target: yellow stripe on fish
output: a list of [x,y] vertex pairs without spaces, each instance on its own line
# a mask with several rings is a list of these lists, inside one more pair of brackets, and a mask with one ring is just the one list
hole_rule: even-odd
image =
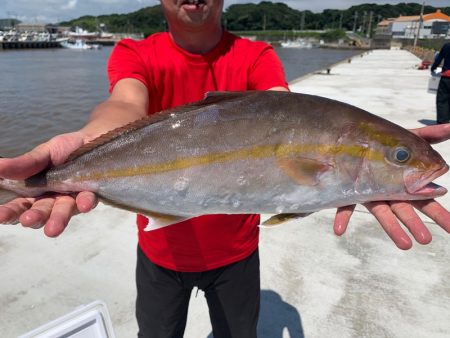
[[229,162],[239,160],[250,158],[257,159],[273,157],[276,158],[283,158],[308,154],[334,155],[337,154],[347,155],[353,157],[359,157],[363,156],[369,160],[380,161],[384,161],[384,153],[379,152],[360,145],[340,145],[336,146],[332,145],[295,144],[276,144],[259,146],[225,152],[207,154],[200,156],[178,159],[167,162],[140,166],[114,169],[77,176],[73,178],[74,181],[93,180],[155,174],[171,171],[184,169],[196,166],[206,165]]
[[398,139],[391,135],[385,133],[381,133],[377,131],[367,123],[360,123],[358,127],[362,132],[372,140],[377,142],[385,146],[392,147],[398,145]]

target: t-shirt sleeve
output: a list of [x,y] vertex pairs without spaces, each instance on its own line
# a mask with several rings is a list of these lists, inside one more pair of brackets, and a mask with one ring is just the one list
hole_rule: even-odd
[[145,64],[139,52],[138,44],[136,41],[129,39],[123,39],[114,48],[108,61],[107,68],[109,83],[109,91],[111,92],[118,81],[127,78],[132,78],[140,81],[149,88],[149,78]]
[[282,64],[274,50],[270,45],[265,44],[257,56],[250,70],[249,79],[250,90],[266,90],[278,86],[288,88]]

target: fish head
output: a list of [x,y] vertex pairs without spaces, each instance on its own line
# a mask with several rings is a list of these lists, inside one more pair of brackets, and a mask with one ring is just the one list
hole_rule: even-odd
[[355,189],[376,196],[381,200],[416,200],[433,198],[444,195],[448,190],[431,182],[447,172],[449,168],[445,161],[439,153],[433,149],[429,143],[411,132],[383,119],[375,119],[374,121],[364,122],[356,126],[357,132],[353,132],[353,144],[358,144],[360,148],[359,153],[361,157],[358,172],[355,176]]
[[386,156],[386,161],[392,161],[393,164],[400,166],[405,163],[403,171],[403,179],[405,190],[409,195],[417,197],[432,198],[440,196],[446,193],[446,189],[431,182],[447,172],[449,168],[441,156],[425,142],[425,145],[414,147],[414,143],[409,147],[401,145],[392,149]]

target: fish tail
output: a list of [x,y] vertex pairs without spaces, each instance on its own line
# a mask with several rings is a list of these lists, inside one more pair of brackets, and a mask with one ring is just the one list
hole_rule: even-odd
[[[0,205],[3,205],[21,196],[13,191],[5,187],[5,186],[4,182],[9,180],[5,180],[1,178],[0,179]],[[5,158],[2,156],[0,156],[0,159]]]
[[[0,178],[0,205],[3,205],[7,203],[20,196],[19,194],[13,191],[14,190],[10,185],[11,181],[6,179]],[[2,158],[1,155],[0,158]]]
[[3,205],[7,203],[20,196],[14,192],[9,190],[7,190],[1,187],[1,184],[0,186],[0,205]]

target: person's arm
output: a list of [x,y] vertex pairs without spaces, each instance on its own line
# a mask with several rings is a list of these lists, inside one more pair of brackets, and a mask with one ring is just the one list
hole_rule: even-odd
[[438,66],[439,66],[443,59],[444,54],[444,50],[445,44],[441,49],[437,56],[436,56],[434,61],[430,69],[432,73],[433,73]]
[[[430,232],[418,215],[415,210],[416,209],[422,212],[433,220],[446,231],[450,234],[450,212],[436,201],[432,199],[431,200],[415,201],[399,201],[371,202],[364,205],[375,217],[382,227],[398,248],[405,250],[412,248],[412,240],[403,229],[400,224],[404,224],[417,242],[421,244],[428,244],[432,239]],[[450,125],[436,125],[410,130],[431,143],[441,142],[450,139]],[[339,236],[344,234],[346,230],[355,207],[355,205],[338,208],[334,222],[334,232]]]
[[[84,127],[75,132],[56,136],[47,142],[43,143],[24,155],[10,159],[0,159],[0,177],[11,179],[24,179],[41,171],[48,167],[61,164],[69,157],[71,153],[80,147],[112,129],[122,126],[146,115],[148,107],[148,90],[140,81],[133,79],[123,79],[116,84],[109,98],[94,109],[88,122]],[[94,208],[97,202],[95,195],[89,192],[82,192],[73,196],[65,195],[57,195],[41,198],[19,198],[0,207],[0,223],[22,223],[25,227],[36,228],[44,227],[45,235],[52,237],[57,236],[63,232],[71,217],[80,212],[87,212]]]
[[278,91],[282,91],[289,92],[289,89],[285,88],[286,87],[277,86],[275,87],[273,87],[267,90]]

